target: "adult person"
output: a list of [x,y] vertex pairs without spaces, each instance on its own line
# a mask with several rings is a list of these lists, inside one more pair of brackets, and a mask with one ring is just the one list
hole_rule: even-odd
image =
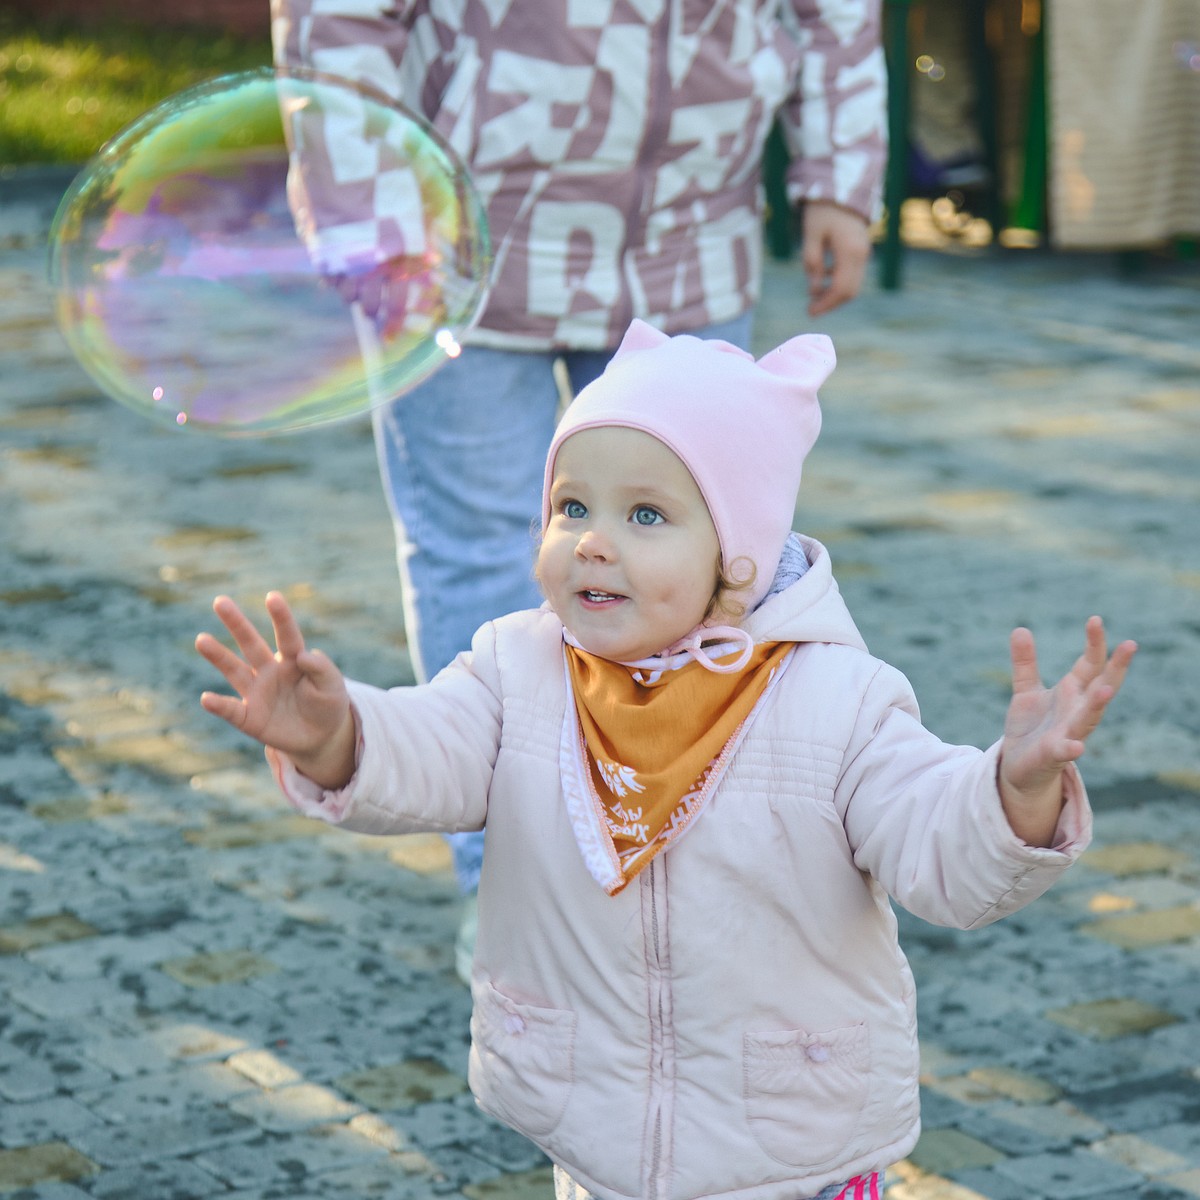
[[[407,634],[417,679],[428,679],[467,647],[482,622],[541,601],[531,574],[544,461],[562,400],[599,376],[633,317],[671,334],[690,332],[747,347],[762,269],[761,152],[773,120],[780,119],[791,150],[788,196],[803,207],[803,261],[810,317],[819,317],[858,294],[869,256],[869,222],[877,213],[885,147],[885,71],[880,38],[880,0],[289,0],[271,0],[276,64],[307,67],[363,83],[421,113],[464,159],[483,198],[495,251],[490,297],[461,355],[420,386],[374,412],[373,420],[381,474],[394,520]],[[338,162],[332,170],[347,221],[373,216],[372,162]],[[474,892],[482,854],[481,834],[453,839],[456,872],[465,894]],[[320,144],[306,148],[311,169],[323,150],[337,157],[338,131],[332,124]],[[460,975],[469,972],[470,906],[457,959]]]

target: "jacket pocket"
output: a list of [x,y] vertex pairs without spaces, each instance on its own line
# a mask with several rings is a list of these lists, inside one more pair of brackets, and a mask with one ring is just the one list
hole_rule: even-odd
[[745,1033],[743,1046],[744,1096],[749,1126],[757,1141],[772,1159],[793,1167],[816,1167],[838,1156],[856,1132],[867,1096],[869,1064],[869,1036],[865,1023],[812,1034],[802,1030]]
[[471,1028],[475,1059],[471,1083],[481,1107],[525,1134],[546,1137],[561,1121],[574,1081],[575,1014],[564,1010],[537,1007],[516,1002],[485,982],[477,986]]

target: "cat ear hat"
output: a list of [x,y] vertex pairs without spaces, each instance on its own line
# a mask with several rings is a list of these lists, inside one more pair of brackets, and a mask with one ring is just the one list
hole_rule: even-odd
[[702,493],[717,531],[724,571],[740,581],[749,575],[748,562],[753,564],[753,582],[737,594],[749,612],[768,591],[792,526],[804,459],[816,441],[822,423],[817,391],[837,363],[831,340],[822,334],[797,335],[759,359],[730,343],[687,335],[667,336],[641,320],[634,320],[602,375],[582,390],[563,414],[548,454],[544,482],[542,521],[544,530],[550,521],[550,493],[557,453],[569,436],[589,428],[616,426],[640,430],[660,440],[686,465]]

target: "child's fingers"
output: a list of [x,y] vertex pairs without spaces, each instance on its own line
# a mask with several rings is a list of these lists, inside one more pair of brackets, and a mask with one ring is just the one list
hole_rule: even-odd
[[1137,649],[1136,643],[1127,641],[1120,644],[1106,661],[1098,677],[1091,682],[1084,692],[1069,731],[1069,736],[1084,740],[1098,727],[1108,706],[1120,690]]
[[1018,627],[1012,631],[1010,638],[1010,652],[1012,668],[1012,686],[1014,694],[1024,693],[1041,687],[1041,681],[1038,667],[1035,641],[1031,631],[1023,627]]
[[201,704],[205,711],[226,721],[237,729],[241,730],[245,724],[246,710],[245,706],[240,699],[216,693],[206,691],[201,694]]
[[1106,682],[1116,691],[1122,686],[1138,648],[1137,643],[1132,640],[1128,640],[1119,644],[1105,664],[1103,675]]
[[1085,648],[1072,669],[1073,673],[1086,685],[1103,671],[1108,658],[1105,631],[1103,621],[1098,615],[1090,616],[1085,625]]
[[253,677],[253,673],[245,661],[212,635],[207,633],[201,633],[195,640],[194,644],[198,653],[224,676],[231,686],[241,693],[248,687]]
[[248,664],[256,670],[273,661],[274,653],[257,628],[245,615],[232,599],[227,596],[218,596],[213,603],[213,611],[223,623],[238,646]]
[[277,591],[271,591],[266,598],[266,608],[271,619],[278,652],[284,658],[297,658],[304,652],[305,646],[303,636],[292,612],[283,595]]

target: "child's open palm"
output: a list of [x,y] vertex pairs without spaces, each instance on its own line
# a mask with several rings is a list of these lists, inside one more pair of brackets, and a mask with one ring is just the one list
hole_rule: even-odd
[[195,649],[222,674],[238,696],[203,692],[201,706],[251,737],[290,756],[300,771],[327,787],[341,786],[353,771],[353,722],[347,689],[341,672],[323,652],[308,650],[294,616],[282,595],[273,591],[265,598],[277,649],[273,649],[230,597],[219,596],[212,607],[237,644],[240,656],[206,632],[197,636]]
[[1044,807],[1046,816],[1057,819],[1061,775],[1065,766],[1083,756],[1086,740],[1099,725],[1107,706],[1120,689],[1137,647],[1133,641],[1122,642],[1109,656],[1102,619],[1093,615],[1087,622],[1085,649],[1070,670],[1051,688],[1044,687],[1040,678],[1033,635],[1027,628],[1014,629],[1011,639],[1013,694],[1006,718],[1000,769],[1000,786],[1010,820],[1020,835],[1017,819],[1025,805]]

